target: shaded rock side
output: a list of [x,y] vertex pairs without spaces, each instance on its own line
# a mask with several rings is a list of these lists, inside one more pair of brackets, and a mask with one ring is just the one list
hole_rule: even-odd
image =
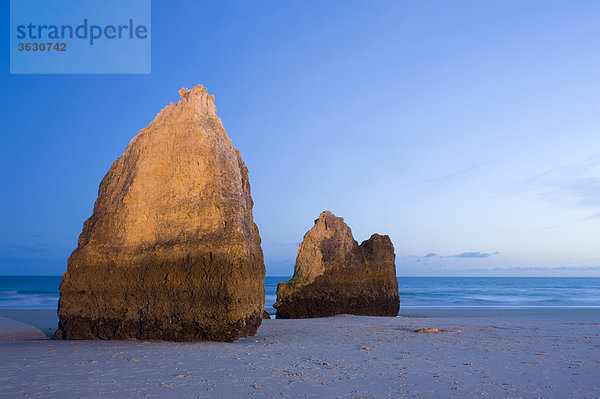
[[289,281],[281,283],[277,286],[276,318],[303,318],[332,316],[338,314],[347,314],[377,316],[397,316],[399,309],[399,296],[394,263],[395,258],[393,246],[389,237],[385,235],[374,234],[360,245],[354,239],[351,231],[341,218],[326,211],[320,215],[312,229],[306,233],[298,251],[293,278]]
[[92,216],[85,222],[76,249],[71,255],[60,287],[59,326],[54,338],[71,339],[152,339],[181,341],[194,340],[232,341],[255,333],[261,323],[264,306],[264,280],[265,270],[258,229],[253,220],[248,171],[237,149],[233,147],[216,113],[214,99],[203,86],[180,90],[181,100],[164,108],[149,126],[140,131],[132,140],[121,157],[115,161],[101,183]]

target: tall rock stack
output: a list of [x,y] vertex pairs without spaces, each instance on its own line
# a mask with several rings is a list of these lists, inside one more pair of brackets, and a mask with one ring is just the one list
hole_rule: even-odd
[[289,281],[281,283],[277,287],[276,318],[303,318],[332,316],[338,314],[346,314],[380,316],[397,316],[399,309],[399,295],[394,262],[394,249],[389,236],[374,234],[360,245],[354,239],[351,231],[342,218],[326,211],[321,214],[310,231],[306,233],[298,251],[293,278]]
[[164,108],[149,126],[139,132],[102,180],[92,216],[84,224],[77,248],[72,254],[60,288],[59,327],[54,338],[71,339],[156,339],[182,341],[193,340],[231,341],[255,333],[261,322],[264,308],[264,281],[265,270],[258,229],[253,220],[248,171],[237,149],[233,147],[216,113],[214,99],[203,86],[198,87],[180,90],[181,101]]

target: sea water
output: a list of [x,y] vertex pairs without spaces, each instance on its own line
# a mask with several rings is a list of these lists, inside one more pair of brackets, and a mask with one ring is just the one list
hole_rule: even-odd
[[[558,277],[398,277],[401,307],[406,309],[417,308],[591,308],[600,308],[600,277],[568,278]],[[61,280],[61,276],[0,276],[0,309],[56,309],[58,301],[58,288]],[[266,310],[274,315],[273,303],[276,299],[277,283],[290,279],[286,276],[266,276],[265,281]]]
[[0,309],[56,309],[58,304],[58,290],[62,277],[60,276],[0,276]]

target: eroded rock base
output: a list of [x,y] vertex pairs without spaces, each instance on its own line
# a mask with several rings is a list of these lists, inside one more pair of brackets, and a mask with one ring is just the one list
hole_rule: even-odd
[[369,316],[383,316],[394,317],[398,314],[400,302],[399,295],[390,295],[390,289],[378,287],[375,280],[372,286],[362,283],[349,282],[343,283],[337,280],[336,285],[337,290],[331,291],[332,284],[325,276],[317,278],[311,285],[303,287],[296,293],[279,301],[275,318],[282,319],[328,317],[340,314],[347,314]]
[[[61,320],[53,339],[66,339],[83,340],[104,339],[108,340],[117,339],[163,340],[170,341],[200,341],[205,340],[227,342],[231,342],[241,337],[255,335],[262,321],[261,315],[257,312],[246,319],[224,325],[215,326],[195,324],[178,324],[176,328],[166,328],[164,320],[142,320],[94,319],[79,316],[65,317]],[[178,322],[174,319],[172,325]]]

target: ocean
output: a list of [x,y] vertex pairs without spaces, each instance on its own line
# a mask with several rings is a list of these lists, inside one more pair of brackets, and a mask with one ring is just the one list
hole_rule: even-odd
[[[568,278],[556,277],[398,277],[401,302],[401,309],[430,308],[600,308],[600,277]],[[58,289],[62,276],[0,276],[0,309],[56,309],[58,301]],[[273,315],[275,311],[272,306],[276,299],[276,288],[278,283],[290,279],[285,276],[267,276],[265,282],[266,310]]]

